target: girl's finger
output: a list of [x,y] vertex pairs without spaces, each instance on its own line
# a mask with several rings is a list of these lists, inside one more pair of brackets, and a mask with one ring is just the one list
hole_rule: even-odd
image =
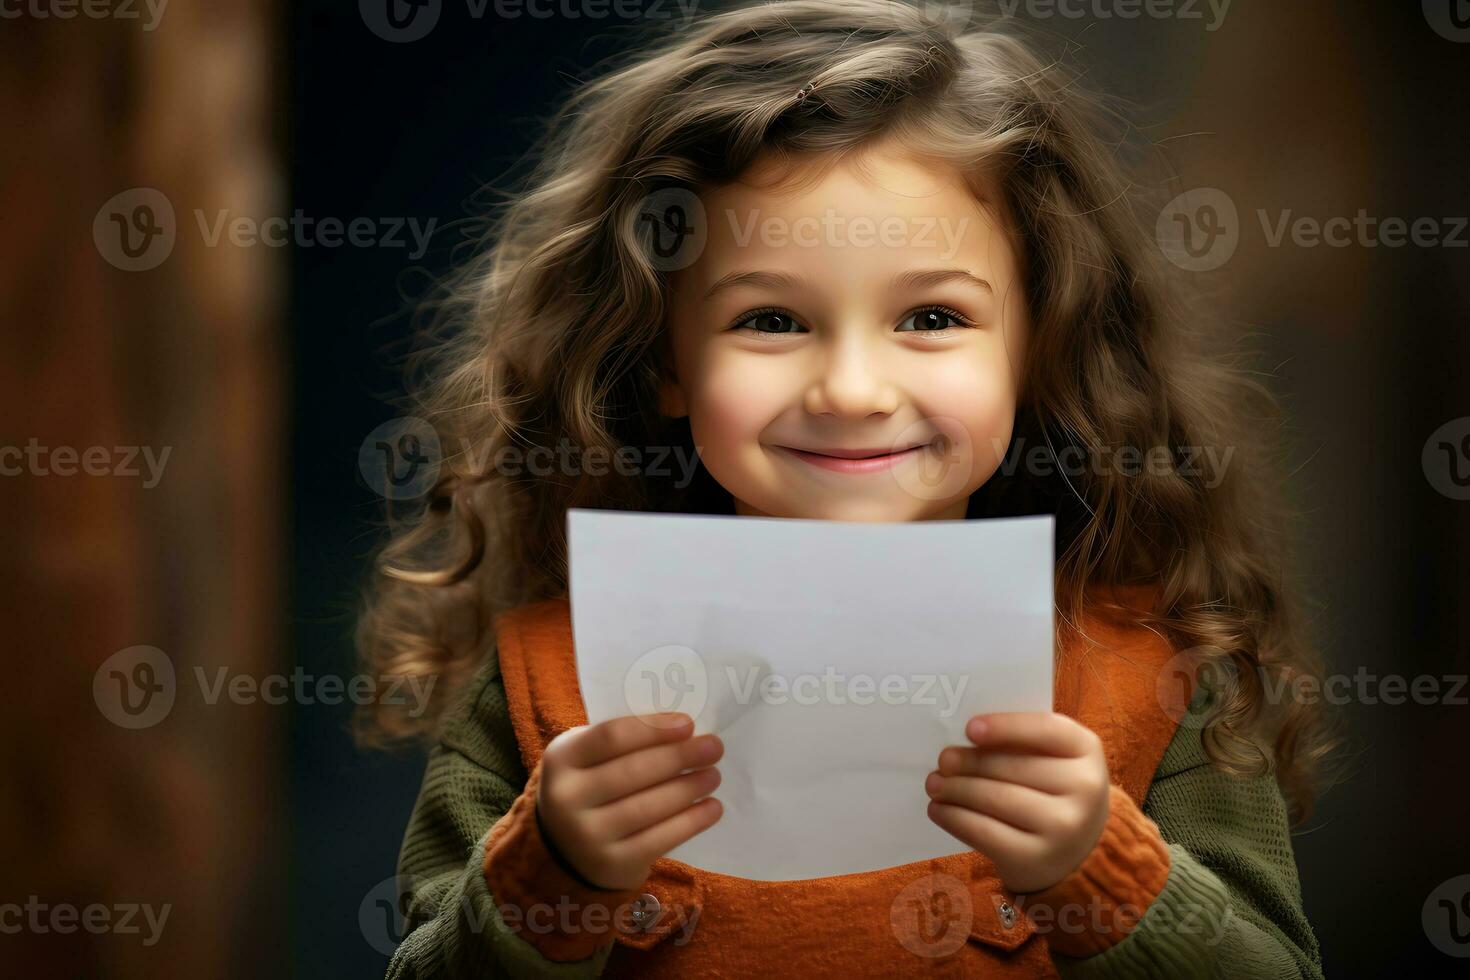
[[988,815],[978,813],[963,807],[931,801],[928,808],[928,815],[935,824],[968,846],[986,854],[993,859],[1029,854],[1034,848],[1036,840],[1035,836]]
[[1092,751],[1098,741],[1098,737],[1074,719],[1057,712],[997,712],[973,717],[966,725],[966,735],[975,745],[985,748],[1016,748],[1063,757],[1081,757]]
[[943,776],[977,776],[1017,783],[1047,793],[1060,795],[1070,791],[1073,785],[1073,760],[1058,758],[1054,756],[983,750],[972,747],[950,746],[941,751],[936,769]]
[[711,767],[678,776],[602,807],[591,815],[603,823],[601,830],[607,840],[620,840],[650,827],[684,810],[697,800],[714,791],[720,783],[721,775],[718,769]]
[[999,819],[1019,830],[1041,834],[1048,828],[1048,814],[1059,805],[1056,797],[1020,784],[979,777],[959,776],[946,778],[932,772],[927,779],[925,787],[931,798],[938,803],[958,806]]
[[706,797],[665,820],[614,844],[612,848],[621,859],[625,856],[640,863],[650,863],[719,821],[723,811],[721,802],[716,797]]
[[693,731],[693,721],[687,714],[671,712],[644,716],[622,716],[577,731],[565,749],[567,762],[574,767],[589,768],[646,747],[687,738]]
[[714,764],[724,754],[721,740],[713,734],[705,734],[684,741],[641,749],[584,771],[582,775],[584,782],[579,790],[582,803],[590,807],[602,805],[638,792],[673,778],[684,770],[704,768]]

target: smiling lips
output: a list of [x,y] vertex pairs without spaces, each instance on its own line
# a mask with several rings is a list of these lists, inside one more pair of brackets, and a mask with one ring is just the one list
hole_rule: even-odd
[[886,469],[916,454],[926,446],[922,444],[897,451],[878,449],[807,451],[784,446],[778,447],[798,459],[827,470],[846,473],[866,473]]

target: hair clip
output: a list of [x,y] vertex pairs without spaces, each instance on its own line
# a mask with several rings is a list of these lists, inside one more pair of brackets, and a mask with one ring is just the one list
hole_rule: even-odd
[[815,81],[811,81],[801,87],[796,94],[796,100],[798,103],[805,99],[813,90],[815,86]]

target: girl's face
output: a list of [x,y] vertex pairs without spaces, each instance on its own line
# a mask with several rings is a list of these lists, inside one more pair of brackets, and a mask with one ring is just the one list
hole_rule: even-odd
[[963,519],[969,497],[996,471],[1012,433],[1028,326],[1018,263],[999,215],[975,199],[956,170],[908,157],[890,145],[878,144],[859,162],[845,162],[810,186],[774,185],[763,161],[736,182],[702,196],[709,236],[696,261],[672,274],[668,326],[673,372],[660,389],[661,411],[672,417],[689,416],[694,442],[710,474],[733,496],[737,515],[860,521]]

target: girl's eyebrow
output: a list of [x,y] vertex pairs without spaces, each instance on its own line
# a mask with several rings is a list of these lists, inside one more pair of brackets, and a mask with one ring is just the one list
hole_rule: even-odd
[[899,288],[910,289],[939,285],[955,281],[979,287],[993,294],[993,288],[987,280],[978,277],[966,270],[957,268],[948,269],[913,270],[894,276],[893,284]]
[[[802,276],[771,270],[733,271],[718,279],[706,292],[703,298],[708,301],[721,291],[743,285],[768,288],[790,287],[803,284],[806,280]],[[965,269],[952,268],[946,269],[912,270],[897,274],[891,283],[897,288],[912,289],[939,285],[956,281],[979,287],[993,294],[993,288],[987,280],[977,277]]]
[[787,273],[764,270],[733,271],[718,279],[705,293],[704,299],[709,300],[719,292],[742,285],[770,288],[787,287],[799,285],[804,282],[803,277]]

